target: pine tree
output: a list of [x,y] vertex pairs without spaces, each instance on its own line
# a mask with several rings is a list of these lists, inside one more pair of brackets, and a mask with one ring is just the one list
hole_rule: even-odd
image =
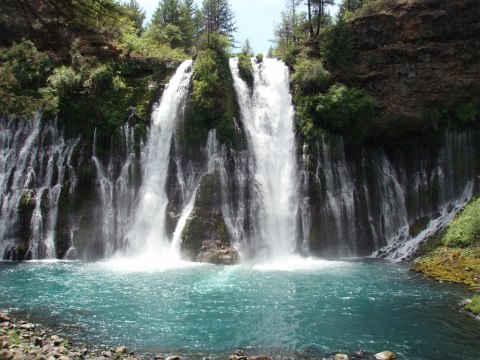
[[207,35],[208,43],[210,43],[210,35],[215,32],[216,32],[229,37],[233,41],[233,33],[238,29],[235,27],[234,14],[228,0],[203,0],[202,8],[202,12],[204,23],[204,29]]

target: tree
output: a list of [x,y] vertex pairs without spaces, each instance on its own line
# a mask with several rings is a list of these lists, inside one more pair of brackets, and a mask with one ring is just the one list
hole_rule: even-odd
[[153,19],[149,29],[151,36],[161,43],[168,44],[175,48],[182,48],[189,52],[193,44],[193,39],[197,36],[198,32],[197,21],[196,17],[198,12],[194,0],[161,0],[153,16]]
[[245,42],[243,47],[242,48],[242,52],[245,56],[249,57],[249,58],[254,56],[253,50],[250,43],[249,39],[247,38]]
[[316,35],[317,37],[320,33],[321,28],[325,26],[326,22],[327,15],[326,11],[326,7],[335,4],[335,0],[310,0],[311,5],[313,8],[314,17],[316,21]]
[[165,26],[169,24],[174,25],[180,27],[181,20],[182,14],[179,1],[177,0],[160,0],[159,4],[153,15],[152,24]]
[[298,46],[306,39],[305,32],[305,27],[308,21],[305,12],[298,12],[298,8],[301,3],[299,0],[287,0],[286,5],[286,10],[281,12],[281,22],[274,24],[274,35],[275,37],[273,41],[275,44],[274,56],[281,58],[288,64],[292,63],[291,62],[292,55],[298,50]]
[[196,15],[197,17],[198,9],[194,0],[185,0],[181,5],[181,24],[180,29],[183,34],[184,42],[184,47],[186,50],[190,50],[193,44],[194,39],[197,37],[199,29],[198,30]]
[[234,14],[228,0],[203,0],[202,7],[202,12],[204,24],[204,30],[207,36],[207,43],[210,44],[210,35],[215,32],[228,37],[233,41],[233,34],[238,29],[235,27]]
[[339,12],[340,16],[342,16],[347,12],[353,13],[355,11],[361,8],[366,1],[364,0],[342,0],[342,1],[339,5]]
[[146,15],[145,12],[138,3],[137,0],[130,0],[130,3],[126,4],[125,6],[127,13],[128,17],[133,21],[134,28],[139,31],[141,32],[143,29],[143,23],[145,19]]

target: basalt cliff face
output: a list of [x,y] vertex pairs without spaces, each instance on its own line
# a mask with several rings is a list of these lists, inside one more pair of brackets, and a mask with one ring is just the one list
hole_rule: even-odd
[[421,118],[426,109],[442,109],[466,101],[480,101],[480,20],[480,3],[476,0],[451,0],[447,1],[429,0],[402,0],[386,7],[378,13],[354,18],[350,22],[355,38],[358,60],[358,70],[352,79],[355,84],[368,90],[378,98],[385,119],[389,122],[404,118]]

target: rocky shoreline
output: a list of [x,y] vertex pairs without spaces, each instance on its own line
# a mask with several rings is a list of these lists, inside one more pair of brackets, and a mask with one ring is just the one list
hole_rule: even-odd
[[[154,355],[137,354],[124,346],[108,349],[93,349],[75,341],[60,336],[45,326],[16,319],[6,313],[0,312],[0,360],[106,360],[110,359],[141,360],[153,359],[158,360],[189,360],[188,356],[160,354]],[[363,351],[357,351],[349,355],[340,353],[335,353],[318,357],[314,356],[299,356],[298,359],[345,360],[392,360],[396,358],[395,354],[389,351],[385,351],[375,354],[370,354]],[[218,357],[218,359],[233,360],[294,360],[298,357],[286,356],[277,356],[261,355],[249,356],[242,350],[237,350],[233,354]],[[199,357],[203,360],[211,360],[207,357]]]

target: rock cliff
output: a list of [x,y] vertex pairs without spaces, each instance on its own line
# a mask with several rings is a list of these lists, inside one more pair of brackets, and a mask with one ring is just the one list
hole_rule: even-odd
[[384,6],[382,11],[354,18],[350,21],[356,41],[358,67],[352,79],[355,85],[367,89],[377,97],[382,110],[383,118],[389,122],[406,118],[420,119],[427,109],[443,109],[465,101],[480,102],[480,20],[480,5],[478,0],[451,0],[447,1],[429,0],[400,0]]

